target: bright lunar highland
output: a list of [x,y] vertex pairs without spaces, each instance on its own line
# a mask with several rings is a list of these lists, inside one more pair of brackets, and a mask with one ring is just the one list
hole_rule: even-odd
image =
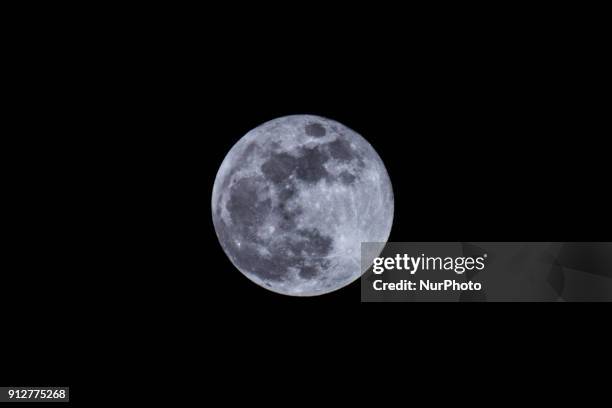
[[311,296],[325,294],[343,287],[359,278],[365,270],[361,264],[361,242],[386,242],[389,236],[393,219],[394,201],[391,183],[383,162],[369,143],[353,130],[333,120],[311,115],[292,115],[269,121],[250,131],[235,144],[222,162],[213,186],[212,203],[213,223],[221,245],[232,263],[248,278],[262,287],[278,293],[296,296]]

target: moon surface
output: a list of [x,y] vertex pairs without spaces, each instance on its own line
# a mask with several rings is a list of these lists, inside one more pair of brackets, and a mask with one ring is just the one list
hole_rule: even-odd
[[262,287],[281,294],[297,296],[313,296],[328,293],[343,287],[359,278],[365,270],[361,264],[361,242],[386,242],[389,236],[393,219],[394,201],[391,183],[383,162],[369,143],[353,130],[333,120],[313,115],[291,115],[269,121],[251,130],[234,145],[221,164],[213,186],[212,203],[213,224],[222,247],[231,261],[245,276]]

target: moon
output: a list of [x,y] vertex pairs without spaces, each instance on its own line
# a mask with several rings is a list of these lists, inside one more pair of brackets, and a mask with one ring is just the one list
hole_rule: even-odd
[[274,119],[251,130],[234,145],[221,164],[214,183],[212,197],[212,211],[213,223],[220,244],[234,266],[253,282],[276,293],[295,296],[314,296],[329,293],[347,285],[359,278],[367,270],[361,266],[361,242],[387,242],[393,222],[394,201],[391,183],[383,162],[371,145],[359,134],[334,120],[312,115],[292,115]]

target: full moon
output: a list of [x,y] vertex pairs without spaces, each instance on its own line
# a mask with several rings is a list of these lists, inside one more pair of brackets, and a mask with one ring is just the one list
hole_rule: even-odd
[[292,115],[271,120],[251,130],[234,145],[221,164],[214,183],[212,197],[212,210],[213,222],[220,244],[234,266],[255,283],[274,292],[295,296],[313,296],[328,293],[343,287],[358,279],[367,270],[361,266],[361,242],[387,242],[393,221],[394,201],[390,179],[382,160],[369,143],[356,132],[333,120],[313,115]]

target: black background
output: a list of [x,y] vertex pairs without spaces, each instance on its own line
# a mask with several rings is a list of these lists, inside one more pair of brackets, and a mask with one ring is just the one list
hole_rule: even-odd
[[[173,380],[201,383],[213,366],[218,379],[246,383],[260,377],[257,367],[274,365],[272,381],[279,381],[291,367],[327,368],[318,381],[356,363],[384,361],[379,353],[400,341],[444,350],[458,341],[465,352],[478,336],[491,342],[509,341],[503,348],[506,358],[523,357],[515,348],[547,330],[559,334],[532,348],[558,365],[559,353],[546,354],[565,338],[564,330],[583,333],[606,326],[591,309],[548,309],[541,305],[476,306],[410,305],[397,308],[359,304],[359,282],[328,295],[310,298],[285,297],[259,288],[237,271],[223,253],[212,227],[210,200],[215,173],[231,146],[248,131],[266,121],[286,114],[307,113],[330,117],[361,133],[379,153],[390,175],[395,194],[395,217],[390,241],[576,241],[609,240],[607,190],[608,178],[604,103],[604,55],[592,39],[600,37],[594,24],[578,39],[573,32],[545,29],[538,23],[497,27],[497,19],[475,26],[454,19],[450,10],[423,18],[418,14],[364,10],[360,16],[287,10],[291,18],[256,19],[247,9],[225,15],[156,10],[152,8],[131,13],[124,9],[99,22],[89,13],[62,25],[40,10],[40,25],[29,11],[11,35],[14,95],[6,116],[15,120],[5,141],[7,236],[2,303],[7,320],[3,366],[7,385],[70,385],[77,400],[103,399],[98,384],[133,383],[147,379],[148,386]],[[354,370],[355,383],[378,372]],[[432,354],[430,370],[445,362]],[[501,356],[479,352],[476,361]],[[214,366],[212,356],[220,356],[226,363]]]

